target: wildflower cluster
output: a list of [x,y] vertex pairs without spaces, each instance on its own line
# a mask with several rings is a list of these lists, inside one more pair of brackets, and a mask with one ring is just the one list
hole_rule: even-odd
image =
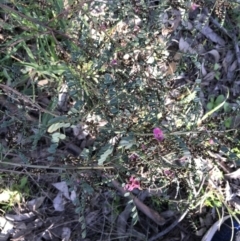
[[128,184],[125,185],[125,190],[131,191],[136,188],[141,189],[140,186],[140,182],[136,177],[132,176],[131,176],[129,180]]
[[164,136],[163,131],[159,128],[154,128],[153,132],[155,139],[157,139],[159,141],[163,141],[164,140]]
[[[140,182],[136,177],[132,176],[131,176],[128,183],[124,186],[125,190],[131,191],[136,188],[140,189]],[[163,141],[164,140],[164,136],[163,131],[159,128],[154,128],[153,133],[155,139],[159,141]],[[138,159],[139,158],[138,154],[134,153],[128,158],[132,161],[134,161]],[[142,149],[145,149],[145,146],[142,146]]]

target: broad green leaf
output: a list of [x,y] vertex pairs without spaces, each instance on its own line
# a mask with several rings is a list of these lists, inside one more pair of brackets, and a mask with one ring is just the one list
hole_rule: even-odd
[[54,159],[54,157],[52,156],[50,156],[48,157],[47,158],[48,161],[53,161]]
[[225,99],[224,95],[220,95],[216,98],[215,103],[217,105],[221,104],[224,100]]
[[230,116],[229,119],[228,117],[225,121],[224,119],[224,124],[226,128],[230,128],[231,127],[232,119]]
[[229,103],[227,102],[226,102],[223,107],[225,112],[230,112],[231,111],[231,107]]
[[58,122],[59,123],[55,123],[51,125],[48,129],[48,132],[51,133],[52,133],[59,129],[63,127],[65,128],[70,127],[70,123],[66,123]]
[[110,155],[111,155],[113,151],[113,147],[111,146],[109,146],[109,149],[108,149],[101,155],[99,160],[98,161],[98,165],[103,165],[103,164],[109,156]]
[[86,227],[86,225],[84,221],[81,226],[82,229],[85,229]]
[[48,75],[53,77],[56,78],[55,74],[60,75],[61,75],[67,70],[65,65],[41,65],[41,66],[37,64],[33,63],[24,62],[20,62],[25,66],[30,67],[32,68],[40,74],[44,75]]
[[201,125],[202,121],[204,121],[206,119],[212,114],[222,107],[228,98],[229,96],[229,89],[227,89],[227,95],[225,100],[214,108],[208,112],[199,120],[197,124],[198,126]]
[[49,153],[53,153],[52,154],[56,152],[56,149],[58,144],[56,143],[52,143],[50,147],[47,149]]
[[59,137],[59,139],[64,140],[66,137],[66,135],[64,134],[60,134]]
[[86,237],[86,229],[84,229],[81,234],[82,239],[85,239]]
[[105,78],[104,84],[111,84],[113,81],[112,76],[109,74],[105,74],[104,78]]
[[135,143],[136,145],[136,138],[135,140],[134,136],[126,136],[128,137],[123,137],[120,142],[118,146],[119,150],[121,148],[130,149]]
[[207,107],[208,111],[209,110],[213,109],[213,103],[211,102],[209,102],[206,107]]
[[51,135],[53,136],[51,137],[56,138],[60,138],[58,137],[62,134],[58,132],[55,133]]
[[52,137],[51,141],[54,143],[58,143],[59,142],[59,138],[57,137]]

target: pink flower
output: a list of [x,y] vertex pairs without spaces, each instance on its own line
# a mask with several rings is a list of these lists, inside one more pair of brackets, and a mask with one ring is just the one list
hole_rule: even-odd
[[212,145],[214,144],[214,140],[213,139],[209,139],[209,144]]
[[135,153],[132,153],[129,158],[131,161],[134,161],[138,159],[139,157],[139,155]]
[[196,4],[197,3],[192,3],[190,9],[193,11],[197,9],[197,8],[201,6]]
[[142,150],[146,150],[147,149],[145,145],[143,143],[141,146]]
[[163,131],[159,128],[154,128],[153,132],[155,139],[157,139],[159,141],[163,141],[164,137]]
[[187,164],[188,160],[189,159],[185,156],[184,156],[178,160],[177,161],[178,165],[183,166],[185,166]]
[[168,169],[167,169],[163,171],[164,174],[169,177],[172,178],[176,175],[175,174],[172,170]]
[[128,184],[125,185],[124,189],[130,191],[131,191],[136,188],[140,189],[140,184],[139,179],[138,181],[135,177],[131,176],[129,180]]
[[101,24],[103,25],[100,25],[100,29],[103,31],[105,31],[107,28],[105,24]]
[[117,65],[117,60],[115,59],[114,58],[111,62],[111,64],[112,66]]

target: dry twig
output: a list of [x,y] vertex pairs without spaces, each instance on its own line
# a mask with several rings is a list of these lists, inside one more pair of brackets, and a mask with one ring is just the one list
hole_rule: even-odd
[[0,88],[2,88],[6,93],[11,92],[17,95],[19,98],[20,99],[27,103],[28,103],[39,110],[40,111],[46,113],[47,113],[53,116],[57,117],[60,116],[50,111],[43,108],[32,100],[26,96],[22,94],[16,90],[12,88],[11,87],[6,85],[0,84]]
[[[130,196],[132,199],[137,208],[141,211],[148,217],[156,223],[161,226],[165,224],[166,222],[165,218],[163,217],[157,212],[147,206],[138,199],[138,198],[131,194]],[[112,183],[115,188],[123,195],[127,193],[127,191],[125,191],[123,187],[121,187],[119,183],[115,180],[113,180]],[[105,176],[106,178],[106,175]]]

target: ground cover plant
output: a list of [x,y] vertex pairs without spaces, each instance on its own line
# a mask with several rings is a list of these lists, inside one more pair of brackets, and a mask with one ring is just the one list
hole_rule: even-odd
[[1,235],[4,240],[200,240],[214,222],[228,215],[237,219],[239,213],[240,117],[240,88],[239,73],[240,63],[239,40],[239,2],[218,0],[194,1],[107,0],[103,1],[81,0],[18,1],[4,0],[0,5],[0,152],[1,156],[0,171]]

